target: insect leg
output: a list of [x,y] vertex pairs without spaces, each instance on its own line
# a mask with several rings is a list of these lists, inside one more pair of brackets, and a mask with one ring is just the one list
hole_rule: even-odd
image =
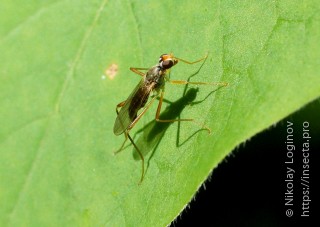
[[150,68],[138,68],[130,67],[130,70],[135,73],[141,76],[144,76],[146,74],[140,71],[141,70],[147,70]]
[[[125,139],[123,143],[120,148],[116,151],[114,152],[115,154],[120,152],[123,148],[128,138],[130,138],[129,139],[137,150],[138,150],[139,156],[142,157],[142,161],[143,159],[143,157],[136,145],[134,143],[132,139],[129,134],[130,131],[140,119],[143,115],[148,109],[151,105],[157,96],[156,96],[152,98],[152,99],[146,106],[142,111],[129,126],[127,130],[125,132],[124,130]],[[116,111],[118,115],[119,113],[118,108],[123,107],[126,101],[123,101],[116,106]]]
[[208,131],[209,135],[211,132],[211,130],[206,126],[200,123],[193,119],[159,119],[160,115],[161,107],[162,107],[162,103],[164,95],[164,90],[162,90],[161,93],[159,103],[157,108],[156,117],[156,121],[159,122],[167,122],[165,123],[173,122],[190,121],[191,121],[198,125],[204,129]]
[[122,151],[123,148],[128,138],[128,134],[129,135],[127,131],[124,132],[125,138],[125,139],[120,148],[116,151],[115,150],[114,154],[120,153],[118,152]]
[[200,85],[209,85],[216,86],[214,85],[219,86],[219,85],[222,86],[226,86],[229,84],[226,82],[210,82],[212,83],[208,82],[194,82],[183,80],[170,80],[168,81],[172,84],[179,85],[191,84]]
[[142,164],[142,168],[141,177],[139,183],[140,185],[143,180],[144,176],[144,158],[141,152],[134,142],[130,135],[129,136],[129,132],[141,118],[150,107],[151,105],[157,97],[158,96],[154,96],[144,108],[142,111],[135,119],[130,125],[127,130],[126,133],[127,136],[135,148],[137,152],[140,157]]
[[[116,110],[117,115],[119,115],[119,110],[118,109],[124,106],[126,102],[127,101],[124,101],[122,102],[118,104],[117,103]],[[121,148],[114,152],[115,154],[120,152],[123,148],[125,144],[125,143],[127,140],[127,136],[125,133],[125,139],[121,147]],[[124,128],[123,124],[122,127]]]
[[141,177],[139,183],[140,185],[143,180],[144,176],[144,158],[142,154],[138,148],[129,134],[129,131],[131,130],[127,130],[124,132],[125,138],[124,143],[123,141],[121,148],[114,152],[114,154],[115,154],[119,153],[123,148],[128,138],[135,148],[137,152],[140,157],[142,165]]
[[[134,142],[130,135],[129,134],[130,131],[141,118],[150,107],[151,105],[157,97],[158,96],[154,96],[147,104],[141,112],[134,120],[129,126],[128,129],[124,132],[125,138],[125,139],[121,147],[114,153],[116,153],[120,152],[123,148],[128,138],[129,138],[130,141],[135,148],[137,152],[140,157],[142,164],[142,168],[141,177],[139,183],[139,184],[143,181],[144,177],[144,158],[141,152]],[[124,102],[120,103],[119,103],[117,107],[120,107],[124,105]]]
[[116,110],[117,116],[119,113],[118,109],[121,107],[123,107],[126,101],[124,101],[122,102],[118,104],[117,103]]
[[151,105],[157,97],[158,96],[154,96],[147,104],[141,112],[134,120],[129,126],[127,130],[130,131],[141,118],[150,107]]
[[206,54],[205,57],[202,58],[198,60],[191,62],[180,58],[174,57],[176,59],[187,64],[194,64],[200,62],[204,60],[208,57],[208,54]]
[[144,176],[144,157],[138,148],[129,134],[129,132],[127,135],[129,139],[135,148],[137,152],[140,157],[142,166],[141,173],[141,177],[139,183],[140,184],[142,183]]

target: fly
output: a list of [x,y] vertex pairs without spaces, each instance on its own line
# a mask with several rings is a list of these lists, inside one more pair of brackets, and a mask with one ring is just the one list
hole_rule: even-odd
[[[125,139],[120,148],[115,153],[121,152],[128,138],[136,150],[140,157],[142,165],[140,184],[143,180],[144,176],[144,158],[141,152],[134,142],[129,133],[130,131],[147,111],[155,100],[156,98],[160,96],[155,119],[158,122],[163,122],[192,121],[198,123],[193,119],[159,119],[161,109],[165,90],[165,82],[178,85],[194,84],[195,85],[217,85],[226,86],[229,84],[225,82],[216,82],[212,83],[204,82],[192,82],[184,80],[170,80],[167,74],[168,74],[169,69],[176,65],[180,61],[189,64],[194,64],[202,61],[206,59],[207,55],[203,58],[192,62],[187,61],[176,57],[171,54],[162,54],[159,59],[159,63],[150,68],[137,68],[131,67],[130,70],[143,78],[125,101],[119,103],[116,107],[117,118],[116,118],[113,130],[115,135],[120,135],[124,133]],[[151,92],[155,94],[148,103],[148,101]],[[205,126],[201,126],[205,129],[210,133],[210,129]],[[146,73],[142,72],[146,70]]]

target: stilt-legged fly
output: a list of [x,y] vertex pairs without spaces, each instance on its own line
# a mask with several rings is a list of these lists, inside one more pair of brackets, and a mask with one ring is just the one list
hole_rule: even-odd
[[[116,118],[113,130],[114,134],[117,135],[124,133],[125,139],[120,149],[115,152],[116,153],[120,152],[123,148],[128,138],[135,148],[141,159],[142,163],[142,171],[140,180],[140,184],[143,180],[144,176],[144,158],[138,147],[137,147],[129,133],[130,131],[147,111],[156,98],[160,96],[155,119],[156,121],[161,122],[191,121],[196,122],[194,119],[159,119],[162,104],[164,95],[165,82],[168,82],[172,84],[183,85],[187,84],[204,85],[216,85],[227,86],[228,83],[224,82],[215,82],[211,83],[203,82],[193,82],[182,80],[170,80],[167,75],[169,69],[175,65],[180,61],[189,64],[194,64],[204,60],[208,57],[207,56],[193,62],[190,62],[176,57],[171,54],[164,54],[160,56],[159,63],[150,68],[135,68],[131,67],[130,70],[142,77],[140,82],[126,100],[118,104],[116,107],[117,118]],[[152,91],[156,93],[149,102],[147,102]],[[210,129],[202,125],[203,128],[207,129],[210,134]],[[145,73],[141,71],[141,70],[148,71]]]

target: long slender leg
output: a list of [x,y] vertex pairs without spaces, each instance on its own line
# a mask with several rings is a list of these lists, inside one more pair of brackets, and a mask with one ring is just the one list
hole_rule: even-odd
[[[137,68],[131,67],[130,70],[137,74],[141,76],[142,76],[146,75],[142,72],[138,70],[148,70],[148,68]],[[120,152],[123,148],[128,138],[129,134],[128,134],[130,130],[134,125],[130,128],[129,126],[129,130],[124,133],[125,135],[125,139],[122,145],[118,150],[114,152],[115,154]],[[118,104],[117,103],[116,110],[117,115],[119,114],[119,110],[118,109],[124,106],[127,100],[122,102]],[[134,122],[136,123],[137,119],[136,118]],[[140,113],[140,118],[138,120],[141,118]],[[132,140],[131,138],[130,140]]]
[[128,137],[131,142],[135,148],[139,156],[140,156],[142,168],[141,171],[141,177],[139,183],[140,184],[142,183],[144,176],[144,157],[138,148],[129,134],[127,134]]
[[[138,68],[130,67],[130,70],[137,74],[141,76],[142,76],[146,75],[142,72],[138,70],[148,70],[148,68]],[[118,150],[114,152],[115,154],[120,152],[123,148],[128,138],[129,134],[125,132],[125,139],[122,145]],[[117,103],[116,110],[117,116],[119,113],[118,108],[119,110],[119,108],[124,106],[127,100],[122,102],[118,104]],[[131,141],[133,140],[131,139],[130,139]]]
[[161,122],[168,122],[183,121],[193,121],[193,119],[179,119],[167,120],[159,119],[162,105],[164,94],[164,90],[162,90],[161,93],[159,102],[156,113],[156,121]]
[[[153,102],[156,98],[158,96],[154,96],[144,108],[142,111],[134,120],[128,127],[124,133],[125,137],[125,139],[121,147],[114,153],[119,153],[123,148],[128,138],[128,136],[132,143],[133,141],[134,140],[130,139],[129,134],[130,131],[141,118],[150,107]],[[140,153],[140,152],[136,145],[133,143],[135,148],[139,151],[137,152]],[[123,102],[119,104],[117,105],[119,105],[123,103]]]
[[[124,142],[123,142],[121,147],[115,152],[114,152],[115,154],[120,152],[123,148],[128,138],[131,142],[132,144],[135,148],[137,152],[140,157],[142,164],[142,168],[141,177],[139,183],[140,185],[143,180],[144,176],[144,158],[141,152],[134,142],[134,141],[129,134],[130,131],[134,126],[141,118],[146,112],[157,97],[158,96],[154,96],[147,104],[142,111],[129,126],[127,130],[124,132],[125,138]],[[124,105],[125,101],[118,104],[117,107],[120,107]],[[118,113],[118,110],[117,111]]]
[[[183,85],[187,84],[204,85],[217,85],[226,86],[229,84],[226,82],[211,82],[213,83],[205,82],[192,82],[184,80],[170,80],[169,82],[172,84],[176,84]],[[206,59],[208,55],[207,53],[206,56],[198,60],[191,62],[180,58],[174,57],[174,58],[187,64],[194,64],[202,61]]]
[[[156,96],[152,98],[142,111],[134,120],[129,126],[125,132],[124,131],[125,139],[122,145],[118,150],[114,152],[115,154],[120,152],[123,148],[128,138],[130,130],[133,128],[136,123],[140,120],[143,115],[149,108],[153,102],[156,98],[158,96]],[[116,110],[117,114],[119,114],[118,112],[118,108],[123,106],[124,105],[126,101],[123,101],[117,105],[117,109]],[[134,146],[137,148],[135,145]],[[138,152],[140,152],[139,150]]]
[[130,67],[130,70],[135,73],[141,76],[144,76],[146,74],[140,71],[141,70],[147,70],[150,68],[138,68]]
[[[119,115],[119,110],[118,109],[124,106],[126,101],[124,101],[122,102],[118,104],[117,103],[116,110],[117,115]],[[124,146],[127,140],[127,136],[125,132],[125,139],[122,145],[118,150],[113,153],[116,154],[120,152]]]
[[[129,138],[129,139],[135,148],[137,152],[140,157],[142,164],[141,178],[140,179],[139,183],[140,185],[143,180],[144,176],[144,158],[141,152],[134,142],[130,135],[129,136],[129,132],[134,126],[141,118],[150,107],[152,103],[153,103],[157,96],[156,96],[152,98],[142,111],[130,125],[126,131],[126,139]],[[123,148],[124,144],[124,142],[122,146]]]
[[[118,109],[124,106],[126,101],[124,101],[122,102],[118,104],[117,103],[116,110],[117,115],[119,115],[119,110]],[[118,150],[113,153],[116,154],[120,152],[124,146],[127,140],[127,136],[125,132],[125,139],[122,145]]]
[[118,104],[117,103],[116,110],[117,116],[119,113],[118,109],[121,107],[123,107],[126,101],[124,101],[122,102]]
[[116,154],[120,152],[120,150],[121,152],[128,138],[128,134],[126,130],[124,133],[125,139],[122,144],[120,148],[118,150],[114,151],[114,154]]
[[208,54],[206,54],[205,57],[202,58],[198,60],[191,62],[180,58],[174,57],[176,59],[187,64],[194,64],[204,60],[208,57]]
[[113,153],[115,154],[119,153],[123,148],[128,138],[129,138],[129,139],[135,148],[138,154],[139,155],[142,162],[142,166],[141,177],[139,183],[139,184],[143,181],[144,175],[144,158],[142,154],[134,142],[134,141],[129,134],[129,131],[128,130],[124,132],[125,138],[125,139],[121,147],[116,151]]
[[219,85],[223,86],[227,86],[229,84],[226,82],[210,82],[212,83],[208,82],[192,82],[184,80],[170,80],[168,81],[172,84],[179,85],[191,84],[200,85],[214,85],[212,86],[216,85],[219,86]]
[[158,96],[154,96],[144,108],[141,112],[134,120],[129,126],[127,130],[130,131],[141,118],[150,107],[151,105],[157,97]]
[[204,129],[208,131],[209,135],[211,132],[211,130],[206,126],[200,123],[193,119],[159,119],[160,115],[161,108],[162,106],[162,102],[164,95],[164,90],[162,90],[161,93],[159,103],[157,108],[156,117],[156,121],[159,122],[167,122],[165,123],[173,122],[190,121],[191,121],[198,125]]
[[[160,112],[161,108],[164,91],[162,91],[158,107],[156,115],[156,121],[161,122],[172,122],[179,121],[177,122],[186,121],[192,121],[208,131],[210,135],[211,131],[207,126],[201,124],[193,119],[181,119],[167,120],[163,120],[159,119]],[[226,86],[229,84],[226,82],[214,82],[210,83],[206,82],[192,82],[184,80],[169,80],[170,83],[176,85],[194,84],[197,85],[217,85]]]

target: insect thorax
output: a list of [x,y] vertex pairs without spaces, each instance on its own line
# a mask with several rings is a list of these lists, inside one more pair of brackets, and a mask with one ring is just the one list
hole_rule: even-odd
[[161,69],[162,68],[158,65],[152,67],[147,73],[145,77],[145,83],[146,85],[155,84],[154,88],[157,89],[161,88],[164,84],[165,83],[164,79],[165,75],[165,70]]

